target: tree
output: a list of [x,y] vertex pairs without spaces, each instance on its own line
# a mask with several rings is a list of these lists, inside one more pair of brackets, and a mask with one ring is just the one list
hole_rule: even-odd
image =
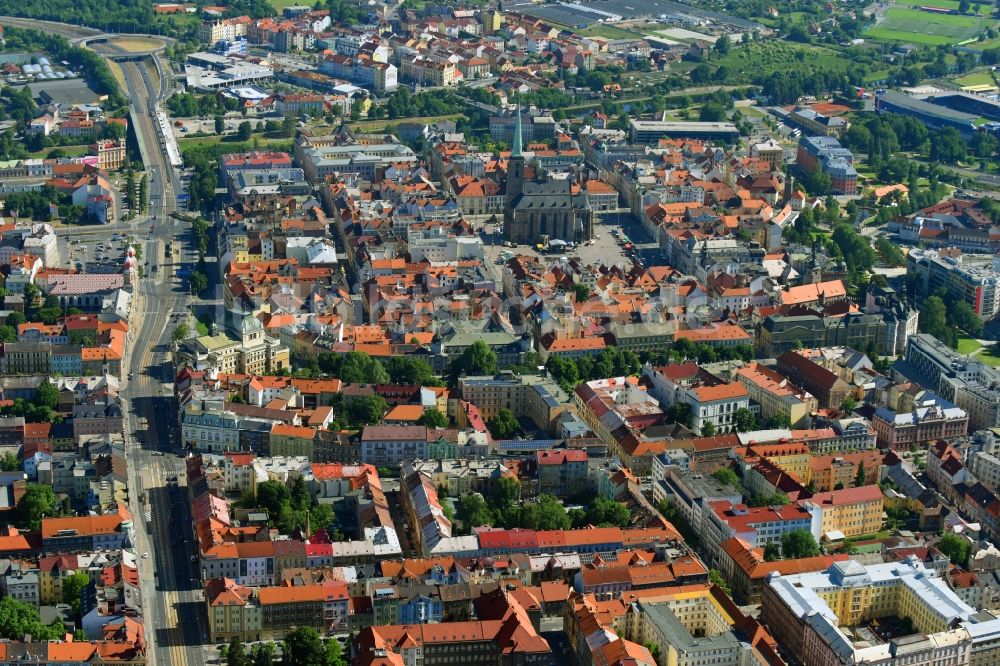
[[575,527],[583,527],[587,525],[592,525],[600,527],[615,527],[626,528],[631,526],[631,514],[626,505],[609,498],[595,497],[587,508],[581,523],[572,525]]
[[718,104],[705,104],[701,109],[699,113],[699,121],[704,122],[722,122],[726,120],[726,109]]
[[468,493],[459,498],[457,516],[465,532],[469,533],[472,528],[487,525],[493,526],[494,518],[493,514],[486,502],[480,494],[476,493]]
[[521,486],[519,481],[515,478],[505,476],[500,478],[493,486],[489,498],[489,504],[491,508],[499,514],[506,512],[512,509],[520,499],[521,493]]
[[28,529],[36,530],[40,528],[42,517],[56,517],[59,512],[59,503],[51,486],[37,483],[28,483],[24,494],[16,506],[15,513],[17,517],[17,524]]
[[487,424],[492,435],[498,439],[510,439],[519,429],[519,424],[513,413],[508,408],[502,408],[498,412]]
[[382,396],[376,395],[372,395],[359,398],[351,399],[348,403],[346,415],[351,425],[357,427],[374,424],[381,421],[388,408],[388,404]]
[[238,126],[237,133],[237,137],[239,141],[243,142],[247,141],[251,138],[252,134],[252,124],[248,121],[242,121]]
[[36,403],[50,409],[54,409],[58,406],[59,395],[58,391],[54,385],[46,379],[38,387],[36,391]]
[[227,652],[226,661],[226,666],[249,666],[247,656],[242,641],[235,637],[231,641]]
[[724,56],[730,52],[732,44],[730,37],[724,34],[718,38],[714,46],[714,49],[717,54]]
[[214,118],[214,129],[216,134],[223,134],[225,130],[225,123],[223,115],[216,115]]
[[329,639],[325,641],[326,653],[326,666],[347,666],[347,662],[342,653],[341,647],[338,641],[334,639]]
[[938,550],[950,558],[951,563],[961,566],[966,566],[971,548],[969,542],[965,539],[958,535],[949,533],[943,536],[937,545]]
[[271,642],[256,645],[253,650],[253,666],[273,666],[274,664],[273,658],[274,646]]
[[448,425],[448,419],[437,408],[432,408],[425,411],[418,420],[418,424],[427,426],[429,428],[446,428]]
[[852,412],[857,406],[857,401],[851,396],[845,397],[840,406],[841,411],[848,413]]
[[577,283],[573,285],[573,290],[575,297],[577,303],[585,302],[590,298],[591,292],[590,288],[586,285],[581,283]]
[[678,423],[686,426],[690,426],[692,413],[691,406],[687,403],[676,402],[667,409],[665,413],[665,419],[667,423]]
[[455,376],[462,374],[471,375],[494,375],[498,370],[498,355],[482,340],[477,340],[454,361]]
[[390,383],[404,385],[437,386],[442,384],[435,374],[433,369],[425,360],[411,356],[397,355],[389,358],[385,363],[385,368],[388,374]]
[[942,299],[938,295],[933,295],[926,298],[920,311],[919,322],[919,327],[921,331],[932,335],[942,341],[947,343],[951,338],[951,332],[947,324],[947,309]]
[[862,460],[859,464],[857,469],[854,483],[855,487],[860,487],[865,485],[866,477],[867,475],[865,465]]
[[745,432],[752,431],[757,429],[757,420],[755,415],[747,408],[738,408],[733,414],[733,428],[738,432]]
[[81,605],[81,596],[83,591],[90,582],[89,576],[83,572],[77,572],[65,578],[62,584],[62,602],[71,606],[75,616],[79,616]]
[[327,666],[327,649],[322,640],[318,631],[311,627],[297,627],[285,634],[283,650],[283,663],[289,666]]
[[63,637],[65,631],[61,620],[56,620],[50,625],[42,624],[38,608],[9,596],[4,596],[0,601],[0,638],[18,641],[23,640],[26,634],[30,634],[35,641],[54,640]]
[[388,383],[390,378],[386,369],[378,360],[363,352],[355,352],[351,351],[344,355],[340,361],[337,373],[341,381],[349,383],[382,384]]
[[971,4],[970,0],[959,0],[959,12],[962,14],[968,14]]
[[712,475],[716,480],[725,485],[731,486],[736,489],[740,489],[741,485],[739,476],[729,467],[724,467],[715,471]]
[[819,546],[812,534],[809,531],[802,529],[790,531],[781,536],[781,550],[785,558],[790,559],[796,559],[816,556],[820,554]]
[[188,338],[190,334],[190,330],[189,326],[185,323],[180,323],[174,330],[172,334],[172,339],[179,342]]
[[775,541],[773,541],[766,544],[764,550],[764,557],[765,561],[770,562],[776,561],[781,559],[781,547],[779,543]]
[[14,453],[7,451],[0,458],[0,471],[10,472],[21,469],[21,462]]
[[705,421],[701,427],[700,435],[704,437],[708,437],[716,435],[716,428],[714,424],[710,421]]
[[937,133],[930,142],[930,160],[947,164],[953,164],[962,160],[966,157],[967,151],[966,143],[961,134],[956,128],[949,127]]
[[709,583],[717,586],[729,596],[731,593],[730,586],[724,578],[719,570],[714,568],[709,570],[708,579]]
[[982,320],[976,313],[968,302],[963,299],[949,299],[947,307],[947,318],[950,325],[962,330],[972,337],[977,338],[981,337],[984,332],[984,325]]
[[257,507],[267,510],[269,514],[272,518],[278,515],[282,507],[291,505],[291,493],[288,487],[280,481],[274,480],[268,480],[257,485],[256,503]]
[[208,286],[208,279],[206,275],[199,270],[194,270],[189,277],[190,288],[193,293],[200,293],[206,290]]

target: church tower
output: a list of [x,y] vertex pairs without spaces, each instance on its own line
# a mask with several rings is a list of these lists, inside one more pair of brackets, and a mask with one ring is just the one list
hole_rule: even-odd
[[522,119],[519,103],[516,110],[516,117],[511,156],[508,165],[506,191],[506,198],[508,206],[522,193],[525,174],[525,162],[523,154]]

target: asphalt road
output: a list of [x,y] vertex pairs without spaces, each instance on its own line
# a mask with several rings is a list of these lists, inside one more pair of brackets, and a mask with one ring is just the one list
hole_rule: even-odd
[[[177,411],[172,389],[171,334],[177,323],[176,313],[187,313],[187,287],[174,275],[182,247],[193,243],[190,225],[168,216],[176,207],[176,194],[182,188],[177,175],[170,167],[161,148],[155,120],[149,115],[150,99],[160,98],[142,64],[129,62],[122,65],[132,109],[133,124],[138,140],[144,143],[149,179],[149,217],[137,231],[144,248],[143,260],[149,268],[157,264],[157,271],[147,270],[136,291],[130,356],[127,363],[131,379],[126,381],[123,393],[129,406],[130,487],[138,488],[133,500],[138,540],[146,567],[142,572],[145,606],[146,633],[153,650],[147,662],[153,664],[204,664],[202,645],[206,623],[195,566],[189,561],[192,542],[183,459],[174,453],[178,440]],[[164,255],[167,242],[173,240],[172,256]]]

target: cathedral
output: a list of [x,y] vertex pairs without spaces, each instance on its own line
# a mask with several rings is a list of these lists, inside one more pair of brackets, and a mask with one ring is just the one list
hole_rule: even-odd
[[550,240],[558,239],[569,242],[581,243],[593,237],[593,214],[585,192],[570,178],[558,178],[540,174],[536,167],[534,178],[526,179],[526,161],[523,155],[521,113],[518,109],[511,157],[508,166],[504,215],[504,239],[514,243],[533,245],[542,242],[545,235]]

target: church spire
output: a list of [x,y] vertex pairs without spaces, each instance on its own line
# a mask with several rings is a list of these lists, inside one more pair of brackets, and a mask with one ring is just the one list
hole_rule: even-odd
[[512,157],[522,157],[523,148],[522,147],[522,124],[520,104],[518,102],[516,110],[516,122],[513,140]]

